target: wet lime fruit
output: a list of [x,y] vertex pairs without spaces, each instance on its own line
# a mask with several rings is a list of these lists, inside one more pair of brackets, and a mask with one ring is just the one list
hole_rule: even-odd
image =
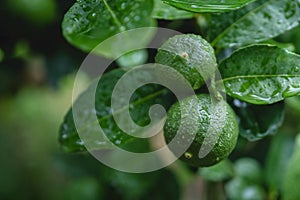
[[[181,104],[178,102],[173,105],[168,112],[167,118],[164,127],[164,137],[168,145],[174,138],[190,138],[191,132],[189,128],[183,129],[183,131],[178,132],[182,120],[185,116],[181,117],[181,109],[191,109],[191,106],[196,106],[192,108],[198,116],[196,133],[193,140],[188,148],[180,157],[181,160],[193,166],[200,167],[207,167],[218,163],[229,155],[235,147],[238,135],[238,126],[235,114],[231,107],[223,100],[220,101],[224,108],[222,112],[214,108],[217,104],[213,103],[211,97],[207,94],[201,94],[197,96],[196,104],[191,105],[193,101],[191,97],[181,100]],[[211,130],[215,130],[217,137],[212,146],[212,148],[207,155],[201,158],[198,156],[202,145],[212,142],[204,139],[208,136],[209,128]],[[218,123],[209,123],[213,120],[223,120],[222,124]],[[176,150],[169,146],[170,150],[176,155]],[[183,139],[182,142],[186,142]],[[175,141],[180,144],[180,142]]]
[[208,42],[198,35],[190,34],[183,35],[177,35],[167,40],[158,50],[158,52],[155,58],[155,62],[161,64],[171,67],[181,73],[194,89],[200,88],[205,82],[209,78],[213,75],[217,68],[216,58],[214,52],[214,50]]

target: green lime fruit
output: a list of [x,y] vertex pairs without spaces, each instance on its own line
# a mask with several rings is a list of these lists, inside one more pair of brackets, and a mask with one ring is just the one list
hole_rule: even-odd
[[217,68],[216,58],[214,52],[214,50],[209,43],[200,36],[191,34],[184,35],[177,35],[167,40],[158,50],[158,52],[155,58],[155,62],[164,65],[168,66],[173,68],[183,75],[188,81],[194,89],[200,88],[205,82],[209,78],[213,75]]
[[[211,97],[207,94],[201,94],[196,96],[198,101],[196,107],[193,98],[191,97],[181,100],[181,104],[178,102],[171,106],[170,110],[168,112],[166,122],[164,126],[164,136],[166,143],[170,143],[174,138],[191,138],[191,132],[188,125],[180,132],[178,132],[181,122],[184,118],[188,118],[187,122],[193,120],[190,116],[181,116],[181,110],[187,109],[189,110],[192,108],[196,112],[190,115],[198,115],[197,128],[194,139],[188,148],[180,157],[181,160],[195,167],[206,167],[214,165],[218,163],[227,157],[235,147],[238,135],[238,126],[235,114],[231,107],[223,100],[219,101],[225,108],[221,112],[215,107],[219,103],[213,103]],[[202,158],[199,158],[200,147],[204,144],[211,142],[204,139],[208,136],[208,130],[209,128],[217,133],[218,137],[210,152]],[[211,119],[222,119],[223,123],[210,123]],[[180,147],[170,147],[171,145],[169,147],[172,152],[176,155],[177,149]],[[180,145],[180,142],[175,141]],[[185,142],[183,139],[180,141]]]

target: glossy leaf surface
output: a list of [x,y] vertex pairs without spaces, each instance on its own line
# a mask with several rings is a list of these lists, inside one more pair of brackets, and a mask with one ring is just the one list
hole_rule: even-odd
[[175,7],[189,11],[196,12],[224,12],[237,9],[242,7],[251,2],[255,0],[209,0],[211,1],[203,0],[162,0],[165,2]]
[[192,18],[194,15],[194,13],[182,10],[180,10],[174,7],[162,2],[162,0],[154,0],[154,7],[153,11],[152,16],[153,17],[157,19],[172,20],[181,19],[185,19]]
[[236,99],[231,103],[239,119],[239,125],[240,135],[249,140],[250,141],[255,141],[263,138],[269,135],[275,134],[281,126],[283,122],[284,118],[284,102],[279,102],[275,104],[269,105],[255,105],[240,101]]
[[222,61],[219,68],[223,79],[227,94],[237,99],[254,104],[271,104],[282,100],[288,97],[295,96],[300,94],[300,56],[284,49],[281,49],[275,46],[267,45],[254,45],[239,50],[235,52],[228,58]]
[[251,3],[240,9],[229,12],[221,13],[212,13],[208,22],[208,26],[210,27],[208,31],[208,35],[209,41],[213,41],[213,39],[214,39],[223,32],[234,23],[242,17],[256,8],[263,4],[264,0],[258,0]]
[[[91,124],[98,123],[101,127],[107,137],[113,144],[124,147],[126,148],[128,143],[138,141],[137,144],[141,144],[145,143],[145,139],[139,139],[127,134],[120,129],[116,123],[112,115],[111,102],[111,98],[114,86],[126,71],[121,69],[120,69],[109,72],[103,75],[99,82],[100,83],[97,88],[95,98],[95,110],[84,109],[84,104],[81,113],[81,119],[84,123],[86,127],[82,127],[87,134],[94,131],[89,128]],[[145,85],[135,91],[131,98],[129,106],[114,112],[123,112],[129,109],[132,118],[139,126],[144,126],[150,123],[149,112],[150,107],[155,104],[164,105],[166,110],[173,102],[170,98],[171,96],[168,91],[157,85]],[[69,152],[84,151],[85,149],[83,141],[80,140],[77,130],[75,126],[71,108],[65,117],[65,118],[60,130],[60,135],[59,140],[64,150]],[[101,135],[96,138],[92,138],[93,146],[96,149],[106,149],[111,147]],[[99,122],[90,121],[90,118],[86,117],[89,112],[96,113]],[[83,92],[77,101],[81,98],[85,98],[85,92]],[[137,145],[131,145],[133,149]]]
[[[121,32],[137,28],[154,26],[156,24],[151,17],[153,6],[153,2],[148,0],[138,0],[134,1],[128,0],[113,0],[109,1],[105,0],[80,0],[75,3],[65,15],[62,23],[63,35],[70,43],[84,51],[88,52],[95,48],[100,43],[112,36]],[[117,40],[115,41],[110,41],[105,50],[99,49],[96,53],[107,56],[108,52],[106,51],[113,51],[122,45],[124,46],[126,43]],[[152,36],[152,32],[143,31],[143,35],[138,34],[127,39],[129,44],[136,42],[136,38],[139,38],[139,43],[147,42]],[[131,39],[135,37],[135,40]]]
[[240,17],[237,14],[236,21],[232,23],[227,27],[216,37],[212,43],[213,46],[220,47],[229,47],[240,46],[244,45],[263,41],[268,39],[273,38],[298,25],[300,20],[300,4],[298,0],[270,0],[266,1],[258,7],[246,13]]

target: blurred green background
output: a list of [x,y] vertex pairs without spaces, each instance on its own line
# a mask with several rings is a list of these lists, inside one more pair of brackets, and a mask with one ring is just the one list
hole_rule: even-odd
[[[75,74],[86,54],[74,48],[65,41],[61,33],[61,22],[64,14],[74,2],[70,0],[1,0],[0,5],[0,82],[0,199],[106,199],[201,199],[200,197],[211,199],[216,198],[225,200],[223,182],[227,181],[234,176],[238,177],[240,171],[237,166],[234,173],[230,171],[232,163],[211,170],[201,170],[183,167],[180,163],[170,168],[147,174],[130,174],[114,171],[102,165],[96,160],[87,154],[67,154],[62,151],[58,142],[58,132],[60,124],[72,101],[72,90]],[[251,191],[260,198],[268,193],[266,198],[275,199],[278,195],[282,179],[282,173],[286,167],[286,163],[293,151],[294,137],[299,132],[300,106],[300,100],[297,96],[286,101],[286,118],[283,126],[277,136],[257,142],[250,143],[241,139],[230,160],[235,161],[242,157],[250,157],[256,159],[261,166],[258,173],[264,173],[266,178],[257,184]],[[291,43],[296,52],[300,53],[300,29],[299,27],[277,38],[277,41]],[[234,177],[226,187],[226,195],[232,198],[236,195],[234,191],[243,192],[241,179]],[[83,88],[87,82],[82,82]],[[178,24],[185,24],[181,20]],[[175,25],[170,23],[171,27]]]
[[[62,151],[58,141],[58,132],[64,116],[71,105],[72,99],[72,89],[76,72],[86,55],[68,44],[62,36],[61,29],[61,22],[66,11],[73,5],[75,1],[41,0],[6,0],[0,2],[0,22],[1,26],[0,37],[0,146],[0,199],[68,199],[72,200],[93,199],[146,199],[151,196],[155,199],[175,199],[179,197],[179,187],[173,173],[168,170],[162,170],[152,173],[138,175],[118,172],[104,166],[87,154],[68,154]],[[87,82],[82,82],[83,89]]]

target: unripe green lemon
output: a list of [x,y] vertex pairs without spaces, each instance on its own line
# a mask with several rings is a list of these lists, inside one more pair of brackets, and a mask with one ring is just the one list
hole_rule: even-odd
[[[209,78],[214,74],[217,68],[216,58],[214,52],[214,50],[208,42],[198,35],[190,34],[183,35],[177,35],[167,40],[158,50],[158,52],[155,58],[155,62],[161,64],[171,67],[176,70],[183,75],[186,80],[190,83],[193,89],[197,89],[201,87],[205,82]],[[161,78],[162,80],[164,75],[163,73]],[[169,74],[165,75],[169,77]]]
[[[232,151],[235,147],[238,135],[238,126],[235,114],[231,107],[227,103],[222,100],[225,108],[223,113],[219,113],[218,109],[214,109],[215,104],[212,103],[211,97],[207,94],[201,94],[197,96],[198,100],[197,105],[193,104],[195,113],[198,115],[197,128],[195,137],[188,149],[183,154],[180,159],[189,164],[193,166],[200,167],[207,167],[216,164],[228,156]],[[164,126],[164,135],[166,143],[170,143],[175,136],[177,137],[176,134],[180,134],[178,138],[187,138],[191,136],[191,133],[187,127],[184,131],[178,132],[181,122],[181,109],[190,109],[192,104],[192,97],[185,98],[181,102],[182,107],[178,102],[171,106],[170,110],[168,112],[166,122]],[[199,158],[199,152],[201,147],[204,143],[205,139],[208,135],[208,131],[209,127],[216,131],[218,135],[216,142],[209,153],[203,158]],[[222,117],[223,125],[222,123],[221,127],[219,123],[210,123],[213,115]],[[169,146],[170,150],[172,150],[175,154],[176,150]]]

